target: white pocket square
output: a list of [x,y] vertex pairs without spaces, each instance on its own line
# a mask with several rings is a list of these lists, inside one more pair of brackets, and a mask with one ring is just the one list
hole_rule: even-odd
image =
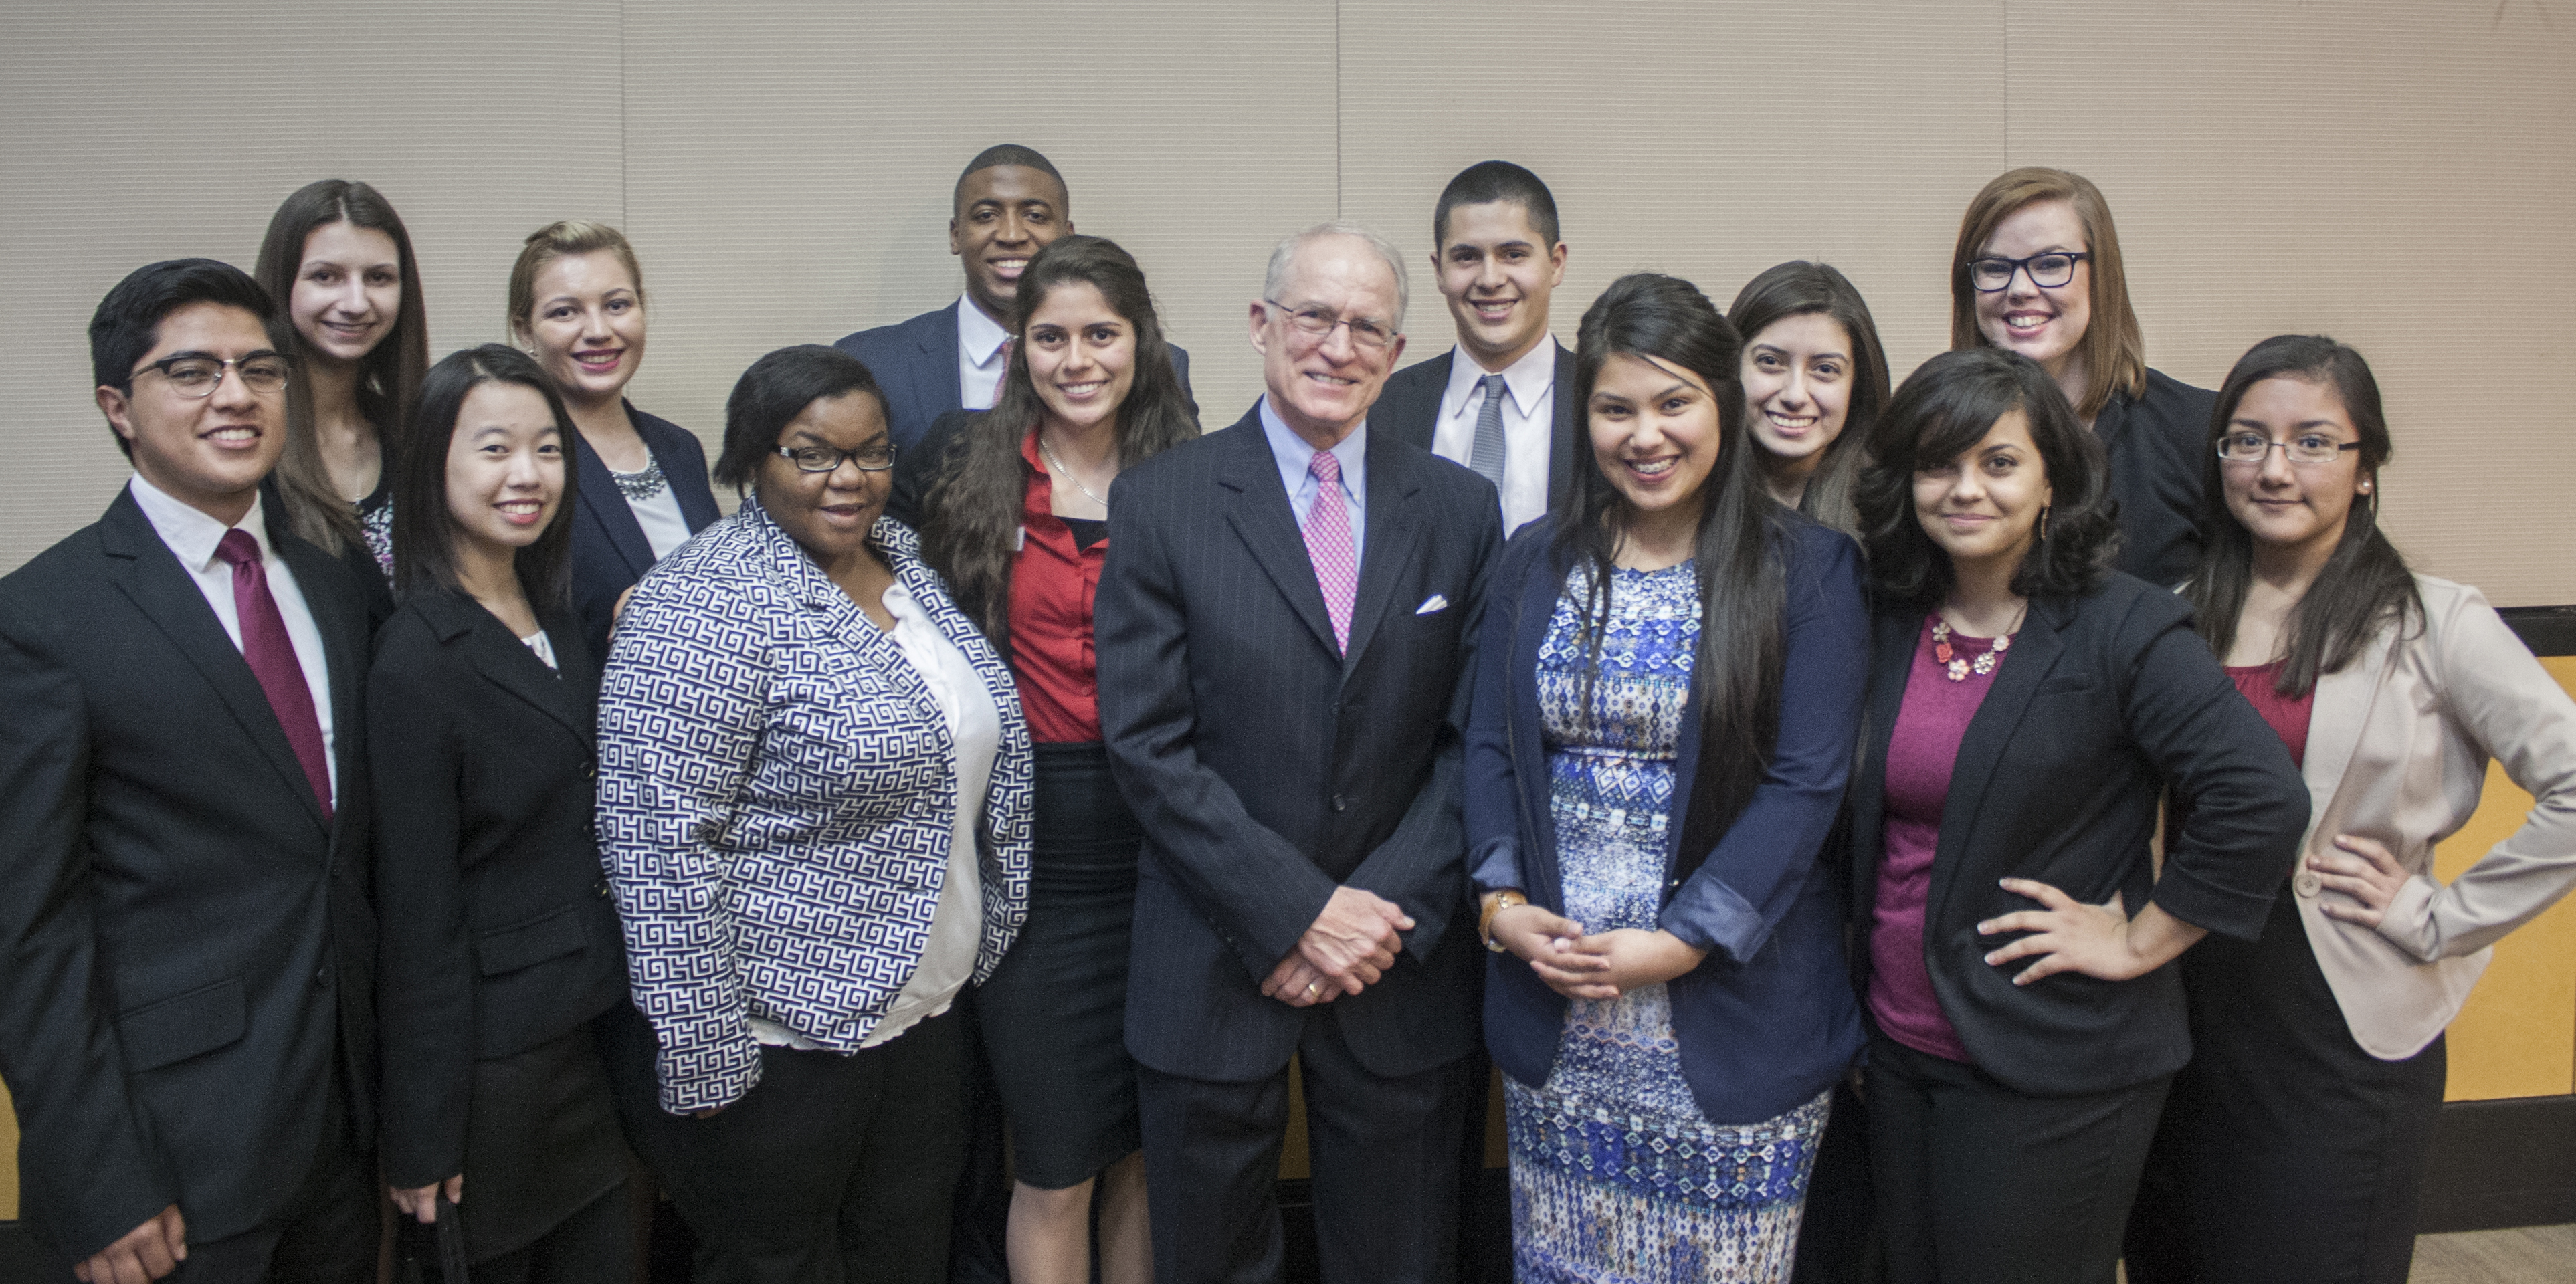
[[1415,611],[1415,615],[1426,615],[1436,613],[1446,609],[1449,603],[1445,596],[1435,593],[1424,601]]

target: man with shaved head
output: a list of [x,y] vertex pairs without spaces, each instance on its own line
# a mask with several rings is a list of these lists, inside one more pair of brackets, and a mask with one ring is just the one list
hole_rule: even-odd
[[1369,411],[1402,351],[1407,282],[1400,256],[1380,235],[1348,224],[1323,224],[1282,240],[1247,318],[1266,393],[1236,424],[1130,467],[1111,494],[1109,547],[1095,614],[1102,725],[1118,782],[1146,834],[1136,892],[1126,1037],[1136,1060],[1157,1279],[1273,1284],[1283,1273],[1283,1232],[1271,1192],[1287,1117],[1290,1056],[1301,1066],[1323,1280],[1330,1284],[1396,1284],[1452,1277],[1458,1150],[1477,1026],[1471,998],[1482,963],[1465,889],[1460,794],[1471,641],[1502,532],[1492,484],[1368,424]]

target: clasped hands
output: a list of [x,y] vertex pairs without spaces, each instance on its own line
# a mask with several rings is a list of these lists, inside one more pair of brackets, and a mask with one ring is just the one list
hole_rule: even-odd
[[1262,983],[1261,994],[1297,1008],[1311,1007],[1347,995],[1356,995],[1381,979],[1402,947],[1401,933],[1415,927],[1415,921],[1394,903],[1365,890],[1344,886],[1335,888],[1322,913]]
[[1600,1001],[1615,999],[1628,990],[1667,982],[1694,969],[1707,955],[1667,931],[1625,928],[1587,935],[1579,923],[1535,905],[1514,903],[1494,912],[1488,925],[1493,940],[1529,965],[1544,985],[1567,998]]

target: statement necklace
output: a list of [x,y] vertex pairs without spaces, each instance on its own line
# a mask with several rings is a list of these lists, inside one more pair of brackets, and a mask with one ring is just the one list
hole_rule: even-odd
[[1973,661],[1960,655],[1950,640],[1952,629],[1948,622],[1936,612],[1932,626],[1933,656],[1944,668],[1945,675],[1951,682],[1963,682],[1972,672],[1980,677],[1992,674],[2004,652],[2009,650],[2027,612],[2027,603],[2009,631],[1993,640],[1990,648],[1976,656]]
[[1106,499],[1093,491],[1070,469],[1058,458],[1045,437],[1041,429],[1037,435],[1042,454],[1053,468],[1067,479],[1084,495],[1098,504],[1105,510],[1108,506]]

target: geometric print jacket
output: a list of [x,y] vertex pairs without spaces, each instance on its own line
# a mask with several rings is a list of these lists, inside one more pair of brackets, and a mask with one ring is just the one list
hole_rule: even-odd
[[[706,528],[646,574],[615,630],[599,703],[597,832],[623,925],[633,999],[656,1032],[661,1105],[675,1115],[730,1104],[758,1083],[760,1060],[748,1018],[770,1019],[834,1052],[854,1053],[917,968],[944,880],[957,798],[953,745],[935,700],[902,653],[750,497],[735,514]],[[988,978],[1025,918],[1029,888],[1032,766],[1030,738],[1009,670],[921,559],[911,529],[881,516],[870,537],[901,582],[982,677],[999,711],[1003,731],[978,829],[983,921],[974,982]]]

